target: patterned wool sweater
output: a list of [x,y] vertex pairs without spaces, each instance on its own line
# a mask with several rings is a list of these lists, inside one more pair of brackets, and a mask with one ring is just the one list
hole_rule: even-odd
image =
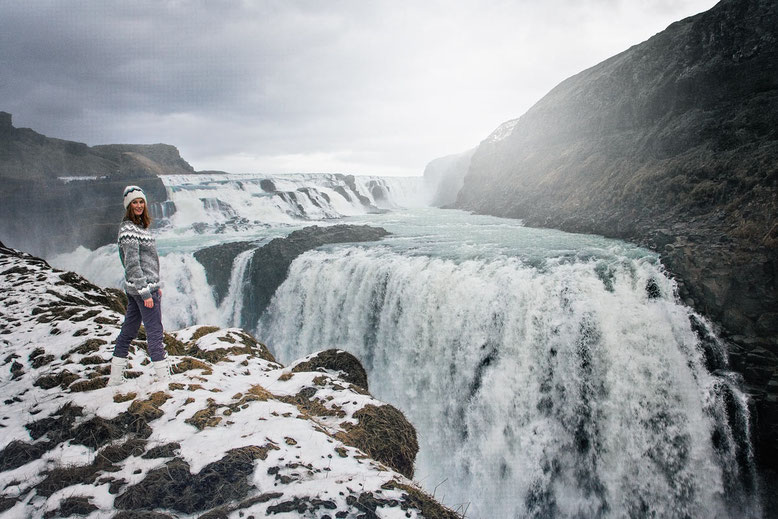
[[152,292],[160,288],[159,269],[159,259],[154,238],[148,229],[143,228],[126,219],[121,224],[118,236],[119,255],[125,272],[124,288],[130,295],[138,295],[144,300],[150,298]]

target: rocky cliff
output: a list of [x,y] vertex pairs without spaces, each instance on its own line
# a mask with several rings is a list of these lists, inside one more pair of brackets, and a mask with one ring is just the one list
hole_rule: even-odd
[[30,129],[13,127],[11,114],[0,112],[0,180],[3,188],[0,192],[0,237],[8,244],[40,254],[48,254],[68,250],[80,245],[94,248],[115,241],[118,222],[122,218],[121,194],[123,186],[136,183],[145,189],[151,202],[161,203],[167,200],[166,190],[157,175],[193,173],[193,168],[181,158],[176,148],[165,144],[143,145],[107,145],[90,147],[86,144],[47,137]]
[[427,495],[411,480],[418,447],[415,430],[399,410],[370,396],[364,370],[358,360],[340,349],[310,355],[286,367],[277,363],[268,348],[240,329],[194,327],[165,334],[165,344],[174,368],[171,383],[154,382],[142,340],[132,342],[127,380],[115,388],[106,387],[112,347],[122,320],[122,302],[115,294],[96,287],[74,273],[55,270],[40,259],[0,246],[0,348],[0,390],[5,401],[0,416],[2,439],[0,446],[0,513],[5,517],[110,517],[117,519],[192,517],[262,517],[284,514],[302,517],[402,517],[455,519],[459,516]]
[[720,325],[731,344],[732,364],[739,369],[755,398],[761,462],[778,468],[778,332],[778,25],[778,4],[772,0],[724,0],[707,12],[677,22],[652,38],[562,82],[521,117],[503,124],[477,148],[455,206],[463,209],[521,219],[529,225],[600,234],[634,241],[660,251],[664,265],[680,280],[680,296]]

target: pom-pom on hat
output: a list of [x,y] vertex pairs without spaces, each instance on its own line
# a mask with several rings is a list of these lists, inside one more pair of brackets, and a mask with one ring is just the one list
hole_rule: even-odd
[[131,185],[124,188],[123,195],[123,202],[125,210],[133,200],[137,198],[142,198],[146,203],[147,201],[146,196],[142,189],[139,186]]

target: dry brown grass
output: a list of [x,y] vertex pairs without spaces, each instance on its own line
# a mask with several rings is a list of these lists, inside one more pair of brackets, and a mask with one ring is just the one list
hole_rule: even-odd
[[406,493],[403,497],[403,501],[402,508],[407,510],[410,507],[420,510],[424,519],[462,519],[461,515],[445,507],[436,501],[431,497],[415,487],[401,483],[395,480],[392,480],[381,486],[385,490],[398,489]]
[[201,326],[195,331],[190,340],[193,344],[195,342],[206,335],[216,332],[220,330],[220,328],[215,326]]
[[215,416],[219,408],[223,407],[215,402],[212,398],[208,398],[208,404],[205,408],[198,411],[190,418],[186,419],[185,423],[192,425],[198,429],[202,430],[207,427],[214,427],[220,423],[222,419],[221,417]]
[[89,391],[106,387],[107,383],[107,378],[94,378],[90,380],[84,380],[80,381],[70,384],[69,389],[72,392],[80,392]]
[[413,478],[415,457],[418,451],[418,444],[415,430],[400,411],[390,405],[375,406],[368,405],[353,414],[358,421],[357,425],[344,424],[345,431],[338,433],[334,436],[345,444],[358,448],[374,459],[383,463],[409,478]]
[[203,375],[212,375],[212,370],[209,364],[194,358],[190,357],[186,357],[173,366],[174,373],[180,373],[191,370],[197,369],[202,370]]
[[255,396],[259,398],[259,400],[266,401],[271,399],[275,399],[275,396],[260,385],[257,384],[252,386],[249,390],[248,393]]
[[137,393],[130,392],[125,394],[118,393],[113,397],[114,402],[119,403],[125,402],[128,401],[133,400],[137,397]]

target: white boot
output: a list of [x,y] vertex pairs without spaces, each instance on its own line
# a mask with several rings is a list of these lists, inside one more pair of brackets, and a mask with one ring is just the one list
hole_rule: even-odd
[[166,357],[159,361],[154,361],[152,362],[155,373],[155,382],[169,382],[171,379],[171,369],[168,357]]
[[127,364],[128,360],[127,358],[122,358],[114,356],[113,355],[111,363],[111,370],[107,385],[110,386],[116,386],[121,384],[125,381],[124,374],[124,370]]

